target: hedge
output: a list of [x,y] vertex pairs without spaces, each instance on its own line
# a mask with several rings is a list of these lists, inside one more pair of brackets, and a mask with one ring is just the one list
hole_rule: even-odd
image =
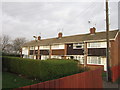
[[9,56],[16,57],[20,57],[20,54],[12,53],[8,53],[2,52],[1,55],[4,56]]
[[3,63],[3,67],[4,69],[7,68],[7,71],[13,72],[18,74],[22,74],[25,75],[30,78],[36,78],[42,81],[44,81],[58,78],[73,74],[78,73],[79,71],[77,64],[78,63],[72,60],[39,60],[25,59],[16,57],[12,57],[4,56],[3,58],[2,56]]

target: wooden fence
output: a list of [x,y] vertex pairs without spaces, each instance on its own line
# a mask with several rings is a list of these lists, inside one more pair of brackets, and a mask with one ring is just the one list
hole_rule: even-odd
[[120,65],[116,65],[118,66],[114,66],[111,68],[112,74],[112,81],[115,82],[119,77],[120,79]]
[[64,88],[68,89],[67,88],[71,89],[69,88],[100,88],[104,87],[102,85],[102,77],[101,73],[102,75],[102,71],[101,69],[97,69],[97,70],[85,72],[76,74],[61,78],[53,80],[47,81],[40,83],[32,85],[19,88],[18,88],[19,90],[22,89],[20,90],[27,89],[32,89],[32,88],[36,90],[38,88],[44,89],[47,88],[55,88],[57,89]]

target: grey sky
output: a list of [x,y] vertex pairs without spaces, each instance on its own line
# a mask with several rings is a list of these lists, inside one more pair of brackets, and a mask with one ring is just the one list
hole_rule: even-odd
[[[97,31],[101,31],[105,30],[105,3],[103,2],[57,2],[53,1],[55,2],[3,2],[2,5],[2,33],[10,35],[13,39],[17,37],[25,37],[30,40],[34,39],[33,38],[33,35],[40,35],[40,32],[43,39],[44,38],[49,38],[56,37],[58,32],[63,28],[63,35],[65,36],[78,34],[85,33],[89,33],[89,29],[90,25],[92,27],[96,25]],[[110,11],[110,29],[118,29],[118,3],[116,2],[111,2],[109,3]],[[88,21],[91,20],[91,25],[88,24]]]

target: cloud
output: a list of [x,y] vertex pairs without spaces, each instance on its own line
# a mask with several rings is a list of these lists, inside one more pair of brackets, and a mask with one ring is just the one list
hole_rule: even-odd
[[[45,1],[41,0],[5,0],[2,2],[104,2],[104,0],[43,0]],[[109,0],[109,2],[118,2],[120,0]]]
[[[91,26],[94,26],[96,23],[97,31],[105,30],[105,20],[104,22],[105,16],[105,3],[101,2],[3,2],[2,9],[3,16],[1,17],[3,18],[2,25],[3,33],[8,34],[13,38],[20,37],[25,37],[30,40],[34,38],[31,37],[34,35],[40,35],[41,32],[42,38],[47,38],[56,37],[58,32],[63,28],[63,32],[65,36],[78,34],[83,33],[88,33],[89,31],[89,27],[88,20],[91,20]],[[117,21],[118,17],[117,10],[117,4],[115,1],[113,4],[113,1],[110,5],[111,11],[111,17],[110,15],[111,23],[111,28],[113,29],[117,29]]]

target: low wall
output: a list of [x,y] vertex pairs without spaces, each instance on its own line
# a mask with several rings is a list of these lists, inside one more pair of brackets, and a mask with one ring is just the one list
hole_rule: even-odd
[[104,72],[104,65],[87,65],[88,68],[90,68],[90,70],[102,69]]
[[28,89],[35,88],[33,89],[38,88],[100,88],[104,87],[102,85],[102,77],[101,73],[102,75],[102,71],[101,69],[97,69],[97,70],[90,71],[76,74],[61,78],[57,79],[44,82],[32,85],[19,88],[19,89],[23,89],[22,90],[27,88]]

